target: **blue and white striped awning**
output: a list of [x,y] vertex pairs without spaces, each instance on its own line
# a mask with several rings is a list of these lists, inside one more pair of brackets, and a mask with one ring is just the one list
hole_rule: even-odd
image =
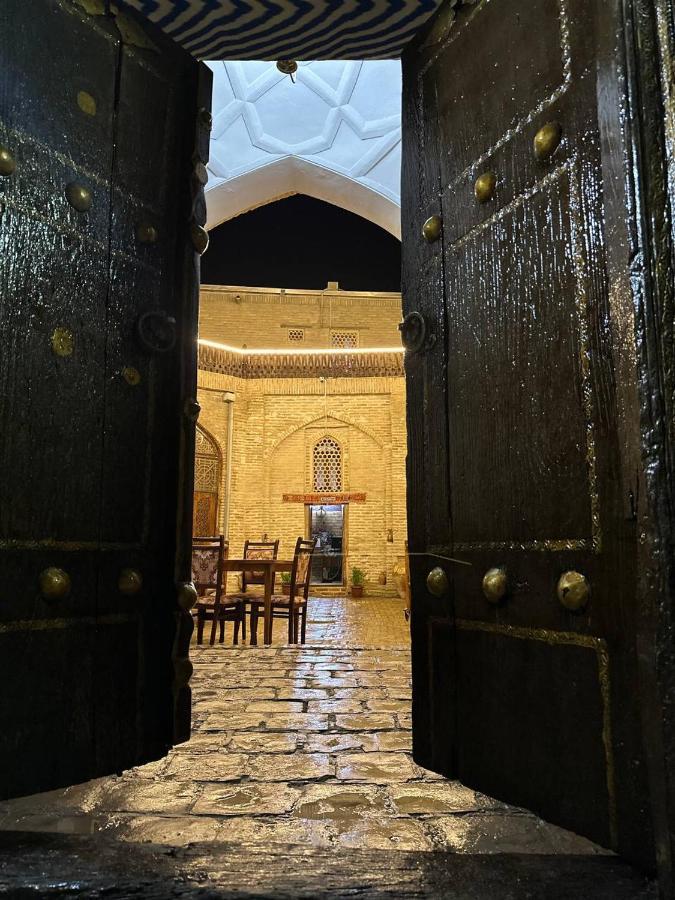
[[124,0],[126,5],[136,10],[158,25],[171,37],[198,58],[211,60],[344,59],[396,58],[442,0]]

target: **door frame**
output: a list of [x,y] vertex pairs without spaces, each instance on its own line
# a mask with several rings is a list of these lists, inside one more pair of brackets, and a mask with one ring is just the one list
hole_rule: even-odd
[[664,895],[672,895],[675,858],[675,786],[666,765],[667,758],[675,759],[675,712],[667,699],[675,694],[675,655],[672,650],[675,627],[675,526],[673,515],[675,499],[675,411],[673,403],[675,380],[668,367],[673,358],[673,327],[666,331],[661,323],[673,320],[675,267],[673,262],[675,189],[675,162],[672,158],[675,108],[668,76],[675,59],[675,34],[673,0],[621,0],[626,66],[626,87],[630,112],[625,125],[629,154],[627,193],[636,213],[628,221],[631,258],[643,260],[643,265],[632,273],[643,463],[638,485],[644,498],[642,509],[638,499],[636,511],[646,539],[638,543],[641,577],[639,586],[640,626],[638,640],[640,675],[639,691],[660,885]]
[[309,541],[312,537],[311,530],[311,511],[313,506],[341,506],[343,510],[342,533],[342,579],[340,583],[328,584],[324,585],[320,583],[315,584],[310,582],[311,586],[321,588],[345,588],[348,584],[346,575],[348,555],[347,556],[348,544],[348,516],[349,502],[335,503],[327,503],[309,503],[305,504],[305,533]]

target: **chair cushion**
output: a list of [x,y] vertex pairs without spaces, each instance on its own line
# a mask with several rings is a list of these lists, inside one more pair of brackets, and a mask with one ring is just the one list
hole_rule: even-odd
[[[290,597],[286,595],[272,595],[272,606],[290,606]],[[251,598],[251,604],[262,607],[264,604],[264,598]],[[294,605],[297,607],[305,604],[306,602],[304,598],[296,597]]]
[[[220,609],[233,608],[237,607],[243,602],[243,598],[223,596],[220,602]],[[215,608],[215,598],[201,598],[193,609],[197,609],[201,608],[207,611],[213,611]]]

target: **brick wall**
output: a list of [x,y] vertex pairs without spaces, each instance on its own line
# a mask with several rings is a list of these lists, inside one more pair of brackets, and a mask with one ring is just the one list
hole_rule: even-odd
[[[401,294],[375,294],[368,292],[344,292],[336,289],[319,292],[208,286],[202,286],[200,302],[200,338],[227,344],[239,348],[273,348],[288,347],[323,348],[331,346],[331,331],[358,331],[360,345],[370,347],[393,347],[401,344],[397,326],[401,319]],[[303,331],[302,343],[289,342],[289,331]]]
[[[366,572],[366,588],[369,595],[394,594],[393,564],[403,553],[406,536],[405,432],[405,383],[403,377],[310,378],[242,378],[200,370],[198,398],[202,408],[199,423],[216,439],[224,458],[218,523],[225,532],[224,505],[227,472],[228,405],[223,399],[225,392],[234,392],[231,477],[228,533],[232,555],[241,552],[245,538],[280,538],[280,555],[290,558],[297,536],[307,536],[308,518],[304,504],[283,502],[282,494],[313,492],[313,446],[327,434],[339,443],[342,455],[342,491],[366,493],[366,502],[348,504],[344,545],[346,571],[357,565]],[[212,332],[212,339],[226,343],[226,332]],[[358,322],[359,308],[352,312],[352,321]],[[387,585],[380,584],[381,572],[386,574]],[[335,593],[335,587],[316,592]]]

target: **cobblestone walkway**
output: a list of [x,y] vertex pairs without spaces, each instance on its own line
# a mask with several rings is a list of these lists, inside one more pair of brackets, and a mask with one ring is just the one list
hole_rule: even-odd
[[275,622],[275,645],[269,648],[224,645],[194,647],[195,674],[193,680],[194,732],[190,742],[174,749],[166,759],[111,778],[0,805],[0,828],[90,833],[102,830],[123,840],[181,845],[195,841],[225,841],[251,845],[293,844],[378,849],[419,850],[445,849],[477,853],[600,853],[592,844],[523,812],[503,805],[418,767],[411,757],[410,666],[407,630],[399,600],[327,600],[313,602],[307,646],[284,647],[284,622]]

